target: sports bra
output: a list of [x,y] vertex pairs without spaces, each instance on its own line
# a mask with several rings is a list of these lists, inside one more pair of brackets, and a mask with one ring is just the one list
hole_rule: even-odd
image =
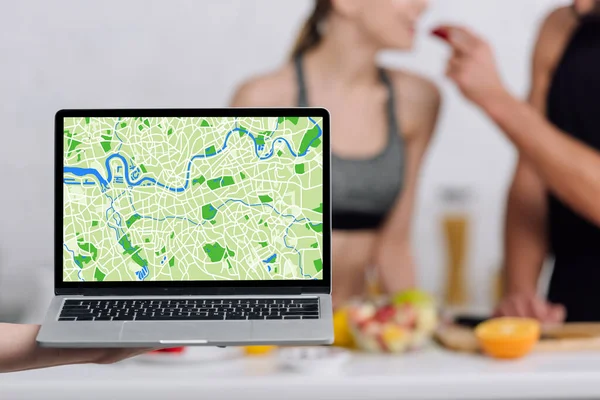
[[[370,230],[377,229],[383,224],[391,210],[394,206],[404,183],[404,144],[399,133],[399,126],[395,111],[395,98],[392,84],[384,70],[380,68],[380,77],[389,94],[387,106],[388,122],[388,141],[386,147],[376,156],[366,159],[352,159],[339,157],[332,153],[331,157],[332,179],[332,229],[337,230]],[[294,59],[298,88],[297,106],[302,107],[309,107],[307,90],[302,57],[298,56]]]

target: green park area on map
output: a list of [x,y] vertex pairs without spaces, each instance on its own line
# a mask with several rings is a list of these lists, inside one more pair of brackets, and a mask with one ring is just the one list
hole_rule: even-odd
[[139,118],[65,118],[64,123],[64,238],[63,253],[65,281],[129,281],[322,279],[323,161],[320,118]]

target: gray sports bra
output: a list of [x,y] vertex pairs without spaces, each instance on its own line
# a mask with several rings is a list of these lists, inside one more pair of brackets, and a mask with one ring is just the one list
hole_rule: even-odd
[[[388,114],[388,142],[384,150],[373,158],[365,159],[353,159],[341,158],[332,153],[332,226],[334,230],[369,230],[379,228],[385,220],[394,205],[403,185],[404,171],[404,144],[399,134],[399,126],[395,112],[395,98],[392,85],[385,71],[381,68],[380,73],[382,82],[388,88],[389,98],[387,106]],[[298,86],[298,98],[297,103],[299,107],[308,107],[308,97],[303,67],[302,56],[295,58],[295,64]]]

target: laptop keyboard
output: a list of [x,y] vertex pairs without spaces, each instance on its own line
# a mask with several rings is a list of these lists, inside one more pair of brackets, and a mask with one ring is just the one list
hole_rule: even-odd
[[319,303],[317,298],[305,298],[287,299],[195,299],[191,300],[171,299],[103,300],[65,300],[58,321],[148,321],[171,320],[266,320],[299,319],[319,319]]

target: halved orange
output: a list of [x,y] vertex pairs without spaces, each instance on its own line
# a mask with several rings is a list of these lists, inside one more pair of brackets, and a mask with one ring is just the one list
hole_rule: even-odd
[[345,309],[336,310],[333,317],[334,335],[334,346],[352,349],[354,346],[354,339],[351,331],[349,319],[349,311],[346,307]]
[[522,357],[528,354],[540,339],[540,325],[537,320],[526,318],[520,318],[504,317],[489,320],[478,325],[475,330],[475,334],[484,353],[496,358],[509,359]]

